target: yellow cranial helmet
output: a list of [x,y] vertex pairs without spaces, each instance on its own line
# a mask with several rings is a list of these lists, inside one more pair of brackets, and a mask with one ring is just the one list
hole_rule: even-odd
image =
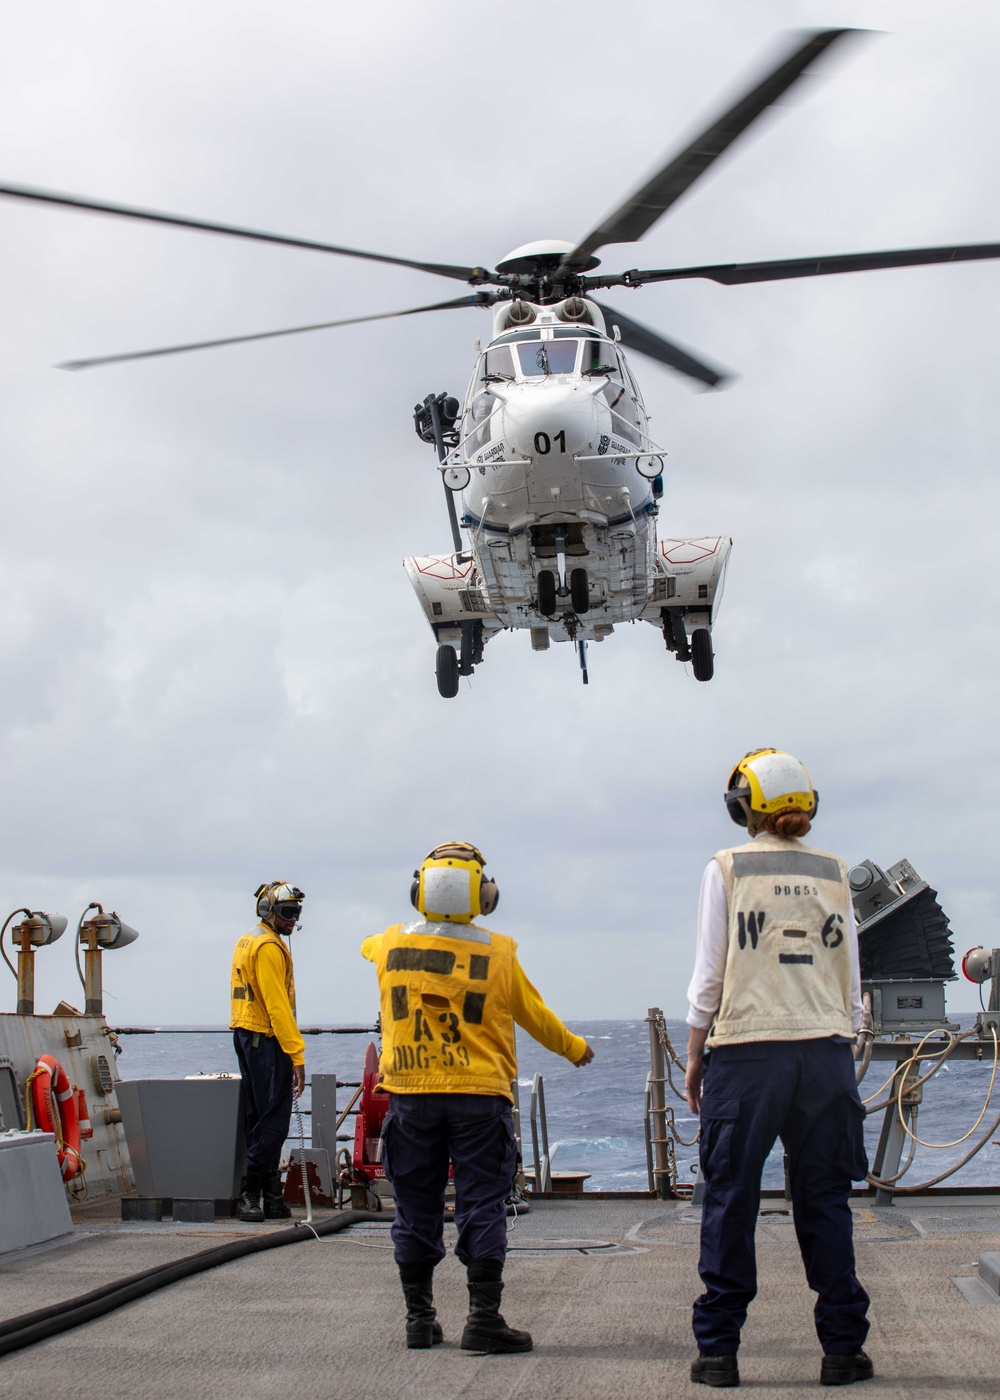
[[472,843],[454,841],[437,846],[430,852],[414,875],[410,894],[411,902],[430,921],[468,923],[480,914],[487,915],[495,909],[500,896],[496,883],[484,875],[485,858]]
[[771,748],[752,750],[731,770],[724,798],[732,820],[743,827],[747,826],[749,811],[765,814],[796,808],[811,816],[817,811],[819,797],[804,766],[790,754]]

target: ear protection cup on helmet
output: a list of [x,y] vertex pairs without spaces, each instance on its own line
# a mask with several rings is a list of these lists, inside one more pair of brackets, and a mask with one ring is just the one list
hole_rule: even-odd
[[484,875],[481,882],[479,898],[481,913],[485,916],[491,915],[499,903],[499,889],[495,882]]
[[305,896],[301,889],[285,881],[275,881],[261,884],[255,892],[257,918],[269,924],[276,904],[284,902],[301,904]]
[[419,868],[413,872],[413,879],[410,890],[410,901],[414,908],[419,910],[419,890],[420,886],[419,881]]

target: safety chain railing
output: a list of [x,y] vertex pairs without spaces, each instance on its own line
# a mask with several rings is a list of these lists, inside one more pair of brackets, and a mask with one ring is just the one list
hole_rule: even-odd
[[662,1011],[658,1008],[649,1008],[646,1020],[649,1029],[651,1066],[646,1081],[644,1101],[644,1129],[649,1189],[665,1198],[690,1195],[692,1184],[680,1182],[676,1147],[692,1148],[699,1139],[700,1127],[690,1141],[682,1137],[677,1126],[674,1106],[667,1104],[665,1091],[667,1084],[676,1097],[686,1103],[683,1084],[679,1089],[673,1078],[673,1068],[677,1068],[683,1076],[685,1066],[672,1045]]

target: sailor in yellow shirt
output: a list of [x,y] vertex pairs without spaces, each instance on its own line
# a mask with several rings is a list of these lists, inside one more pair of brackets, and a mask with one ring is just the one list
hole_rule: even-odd
[[241,1185],[236,1217],[253,1222],[290,1217],[290,1210],[284,1201],[279,1166],[281,1151],[289,1131],[293,1097],[302,1093],[305,1085],[304,1042],[297,1027],[291,952],[279,935],[290,935],[301,918],[303,891],[285,881],[278,881],[260,886],[256,893],[258,925],[238,941],[233,958],[231,980],[231,1026],[243,1084],[248,1167]]
[[455,1189],[456,1255],[467,1268],[470,1309],[461,1344],[468,1351],[503,1353],[529,1351],[531,1335],[508,1327],[499,1310],[506,1245],[506,1204],[517,1169],[511,1086],[516,1074],[515,1022],[548,1049],[581,1067],[593,1060],[593,1050],[550,1011],[519,965],[514,940],[471,922],[497,908],[498,886],[484,874],[485,858],[468,842],[449,842],[434,849],[415,873],[410,899],[423,917],[364,940],[361,952],[378,970],[382,1025],[381,1088],[392,1096],[383,1135],[383,1159],[396,1203],[392,1235],[407,1311],[407,1346],[425,1349],[443,1340],[433,1304],[433,1269],[443,1255],[444,1194],[451,1162]]

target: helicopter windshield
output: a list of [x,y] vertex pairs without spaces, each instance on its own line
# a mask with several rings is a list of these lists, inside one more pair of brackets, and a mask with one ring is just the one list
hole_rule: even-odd
[[539,340],[519,343],[516,347],[522,374],[526,377],[536,377],[557,374],[572,374],[575,368],[579,341],[575,340],[559,340],[543,341]]

